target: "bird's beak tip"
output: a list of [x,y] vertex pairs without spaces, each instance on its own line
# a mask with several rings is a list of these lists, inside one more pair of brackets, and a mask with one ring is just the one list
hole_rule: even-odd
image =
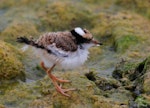
[[104,44],[101,43],[97,43],[99,44],[96,44],[96,46],[100,46]]
[[93,43],[97,46],[104,45],[102,43],[97,41],[98,40],[92,40]]
[[99,45],[103,45],[103,43],[99,42]]

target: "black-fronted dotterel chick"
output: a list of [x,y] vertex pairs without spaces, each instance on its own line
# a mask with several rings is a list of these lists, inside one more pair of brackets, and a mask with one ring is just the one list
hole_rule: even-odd
[[52,71],[55,66],[62,67],[60,68],[67,69],[71,69],[76,68],[82,65],[87,60],[89,53],[88,49],[93,46],[97,46],[101,45],[101,43],[94,39],[92,35],[87,29],[83,29],[79,27],[77,27],[70,31],[56,32],[52,32],[46,33],[42,35],[35,41],[31,40],[33,39],[28,39],[25,37],[19,37],[18,36],[17,41],[21,43],[25,43],[34,47],[35,47],[36,51],[36,53],[41,59],[42,60],[41,65],[44,70],[45,70],[49,77],[52,81],[57,91],[63,95],[70,97],[69,96],[66,92],[72,90],[76,90],[74,89],[62,89],[61,86],[58,85],[58,83],[70,82],[69,80],[65,80],[59,79],[53,75],[52,76]]

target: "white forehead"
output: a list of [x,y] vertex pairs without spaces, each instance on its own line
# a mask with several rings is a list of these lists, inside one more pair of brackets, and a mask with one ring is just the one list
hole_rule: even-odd
[[82,28],[78,27],[77,27],[74,29],[76,33],[82,36],[86,34],[85,33]]

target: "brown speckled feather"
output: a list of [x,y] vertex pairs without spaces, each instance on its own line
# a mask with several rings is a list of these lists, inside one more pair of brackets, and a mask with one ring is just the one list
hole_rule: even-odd
[[65,51],[70,51],[72,52],[77,50],[77,46],[76,41],[74,36],[72,36],[72,34],[68,31],[64,32],[54,32],[46,33],[40,36],[40,38],[35,42],[40,46],[44,46],[42,47],[47,48],[48,45],[55,44],[57,48],[59,48]]

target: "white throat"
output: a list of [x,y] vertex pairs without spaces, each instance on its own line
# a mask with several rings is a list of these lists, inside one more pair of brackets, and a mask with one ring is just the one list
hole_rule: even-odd
[[94,46],[96,46],[92,43],[83,43],[85,44],[81,44],[81,45],[83,48],[88,50],[90,48]]

